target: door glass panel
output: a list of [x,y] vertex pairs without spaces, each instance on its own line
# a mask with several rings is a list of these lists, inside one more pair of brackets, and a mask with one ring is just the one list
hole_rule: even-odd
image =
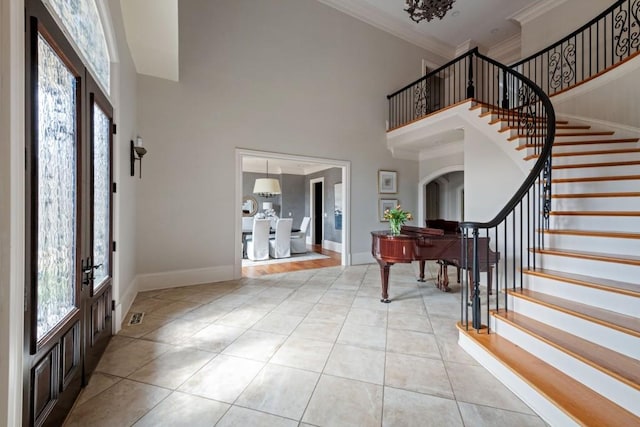
[[76,152],[77,130],[76,79],[70,71],[43,37],[38,35],[38,133],[37,137],[38,155],[38,248],[37,303],[37,335],[38,341],[61,321],[75,307],[76,259],[76,198],[76,164],[77,160]]
[[94,266],[101,266],[94,270],[94,283],[97,287],[109,276],[110,208],[110,133],[110,120],[99,107],[94,104],[93,109],[93,232],[93,258]]

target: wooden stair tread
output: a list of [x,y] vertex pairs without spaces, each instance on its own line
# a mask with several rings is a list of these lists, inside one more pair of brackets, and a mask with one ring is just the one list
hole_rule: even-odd
[[[562,235],[585,236],[598,237],[615,238],[636,239],[640,239],[640,233],[613,231],[593,230],[571,229],[545,229],[543,233],[549,234]],[[539,233],[542,230],[538,230]]]
[[591,140],[569,141],[554,141],[554,147],[559,146],[587,145],[594,144],[609,144],[634,142],[638,142],[640,139],[638,138],[610,138],[612,139]]
[[[592,128],[588,125],[580,125],[560,124],[556,123],[556,130],[560,129],[569,130],[586,130]],[[517,125],[516,125],[502,127],[497,131],[502,133],[507,131],[514,130],[522,129],[524,126]],[[536,124],[535,127],[541,129],[547,127],[543,124]]]
[[640,338],[640,318],[636,318],[607,310],[565,299],[527,289],[509,289],[507,294],[517,297],[523,298],[535,303],[540,304],[603,326],[611,328]]
[[640,211],[553,211],[548,214],[555,216],[601,216],[624,217],[640,217]]
[[629,161],[609,162],[585,163],[564,165],[553,165],[552,168],[553,170],[562,169],[586,168],[589,167],[601,167],[624,166],[631,166],[640,165],[640,160],[633,160]]
[[640,180],[640,175],[620,175],[618,176],[594,176],[590,177],[570,178],[552,178],[551,182],[555,184],[564,183],[590,182],[614,181],[627,180]]
[[566,193],[552,194],[552,198],[590,198],[613,197],[640,197],[640,192],[600,192],[598,193]]
[[640,285],[633,283],[619,281],[605,278],[601,278],[541,268],[534,269],[527,269],[522,270],[524,274],[540,277],[587,287],[594,288],[635,297],[640,298]]
[[[590,131],[586,132],[555,132],[555,138],[562,137],[571,137],[594,136],[609,136],[615,133],[612,131]],[[517,134],[509,137],[507,141],[512,141],[518,139],[530,137],[533,135],[521,134]],[[543,136],[545,133],[541,132],[543,134],[536,133],[536,136]],[[538,130],[542,131],[546,129],[545,128],[541,128]]]
[[626,255],[592,252],[586,251],[566,250],[555,248],[549,248],[541,249],[530,250],[535,253],[569,257],[599,261],[618,263],[623,264],[640,266],[640,256]]
[[550,365],[539,359],[513,343],[497,334],[478,333],[474,331],[468,331],[458,322],[457,327],[464,334],[486,350],[515,374],[580,424],[587,426],[598,426],[611,425],[626,426],[637,425],[640,420],[636,416]]
[[629,357],[599,345],[516,312],[503,310],[498,312],[492,312],[493,316],[507,322],[521,330],[540,339],[558,349],[612,377],[640,391],[640,360]]

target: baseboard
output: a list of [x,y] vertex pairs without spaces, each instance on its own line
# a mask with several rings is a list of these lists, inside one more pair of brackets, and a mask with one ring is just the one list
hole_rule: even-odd
[[358,265],[376,263],[375,259],[370,252],[364,252],[360,253],[353,253],[351,256],[351,265]]
[[135,277],[127,288],[126,292],[121,295],[120,299],[116,303],[114,317],[114,326],[113,324],[114,334],[118,333],[121,328],[123,318],[128,312],[132,305],[138,293],[139,282],[137,277]]
[[336,252],[342,253],[342,243],[332,241],[328,240],[324,240],[322,246],[323,248]]
[[139,292],[145,291],[207,283],[225,281],[234,279],[234,265],[226,265],[220,266],[203,268],[186,270],[178,270],[159,273],[143,274],[136,277]]

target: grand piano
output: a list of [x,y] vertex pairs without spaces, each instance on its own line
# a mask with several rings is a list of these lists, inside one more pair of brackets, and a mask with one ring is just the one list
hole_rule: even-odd
[[[388,287],[390,267],[396,263],[410,263],[414,261],[419,261],[420,272],[419,281],[425,282],[425,260],[436,260],[440,266],[436,286],[441,290],[447,292],[449,282],[446,267],[450,266],[471,271],[464,262],[472,263],[472,255],[473,245],[472,240],[468,240],[468,255],[466,260],[462,260],[462,236],[456,231],[451,231],[451,224],[442,224],[443,228],[402,226],[401,235],[393,235],[388,231],[372,231],[372,254],[380,266],[382,290],[381,302],[389,303]],[[478,237],[478,249],[480,270],[488,273],[487,279],[490,287],[492,279],[492,269],[500,255],[488,248],[488,237]],[[472,280],[468,280],[471,286]],[[439,224],[428,224],[434,226]]]

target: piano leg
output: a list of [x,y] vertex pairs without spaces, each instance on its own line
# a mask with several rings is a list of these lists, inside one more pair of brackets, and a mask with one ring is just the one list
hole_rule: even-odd
[[389,277],[390,267],[394,263],[389,263],[382,260],[378,259],[378,262],[380,266],[382,289],[381,302],[385,303],[389,303],[390,299],[388,297],[388,283]]
[[445,260],[439,260],[438,262],[439,266],[439,270],[437,280],[437,288],[444,292],[449,292],[448,284],[449,284],[448,272],[447,269],[448,265]]
[[425,260],[421,260],[419,261],[420,275],[418,281],[421,282],[425,282]]

